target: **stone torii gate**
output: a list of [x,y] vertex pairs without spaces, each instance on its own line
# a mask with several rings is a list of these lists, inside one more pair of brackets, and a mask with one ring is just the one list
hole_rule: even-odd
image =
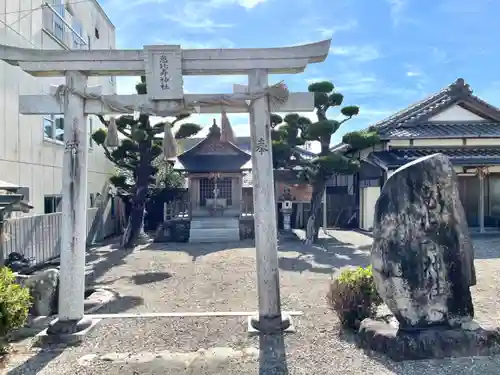
[[[314,98],[312,93],[287,93],[276,101],[268,84],[268,74],[293,74],[303,72],[307,65],[324,61],[329,51],[330,39],[316,43],[284,48],[241,49],[182,49],[179,45],[145,46],[143,50],[109,50],[71,51],[26,49],[0,45],[0,59],[34,76],[66,76],[66,84],[53,95],[21,95],[19,99],[20,113],[28,115],[65,114],[64,141],[63,183],[61,253],[59,311],[58,319],[49,326],[47,333],[57,335],[74,334],[90,327],[92,322],[84,316],[87,186],[88,133],[86,115],[91,114],[112,114],[138,111],[158,116],[173,116],[183,113],[220,113],[223,106],[227,113],[250,113],[254,198],[259,316],[252,320],[252,327],[262,332],[273,332],[285,329],[290,325],[289,317],[282,317],[280,299],[277,248],[277,236],[270,129],[270,112],[300,112],[314,110]],[[244,75],[248,75],[249,87],[239,87],[235,94],[184,95],[182,75]],[[102,95],[101,87],[87,87],[87,77],[92,76],[135,76],[146,75],[147,95]]]

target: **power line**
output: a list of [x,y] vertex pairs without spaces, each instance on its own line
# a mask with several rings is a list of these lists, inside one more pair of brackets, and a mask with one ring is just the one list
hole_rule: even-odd
[[26,41],[34,47],[38,49],[40,47],[36,45],[29,39],[16,30],[10,25],[1,20],[0,19],[0,23],[4,25],[9,29]]
[[45,6],[43,5],[40,6],[32,9],[27,13],[21,17],[10,24],[8,24],[0,19],[0,23],[4,25],[9,29],[26,41],[31,45],[36,48],[40,48],[39,47],[35,45],[32,41],[23,35],[12,27],[14,24],[20,21],[30,15],[34,12],[39,9],[41,9]]
[[[41,5],[43,6],[39,6],[35,8],[32,8],[14,11],[0,13],[0,16],[5,15],[16,14],[26,12],[32,12],[37,10],[40,9],[46,5],[44,4]],[[64,3],[64,5],[68,5],[86,2],[91,1],[89,0],[76,0],[72,1],[68,1]]]
[[[28,12],[10,24],[8,24],[0,19],[0,24],[2,24],[26,41],[31,45],[36,48],[40,48],[40,47],[36,45],[29,39],[13,28],[12,26],[20,21],[30,15],[37,10],[47,7],[45,3],[42,5],[32,9],[13,12],[4,13],[0,13],[0,15],[19,13],[24,12]],[[64,4],[70,4],[81,3],[89,1],[90,0],[76,0],[74,1],[67,2]]]
[[12,26],[33,13],[37,10],[40,9],[42,9],[43,5],[41,6],[40,6],[31,10],[29,13],[27,13],[10,24],[8,25],[7,26],[12,29],[11,25]]

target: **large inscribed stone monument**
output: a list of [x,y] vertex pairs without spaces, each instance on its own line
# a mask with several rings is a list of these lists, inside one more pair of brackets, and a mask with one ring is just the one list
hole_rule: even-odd
[[401,329],[419,329],[434,325],[460,326],[463,322],[472,320],[474,314],[469,286],[475,285],[475,272],[473,262],[473,249],[469,239],[468,228],[458,191],[455,172],[447,157],[441,154],[435,154],[415,161],[404,166],[395,172],[387,181],[377,202],[375,213],[374,242],[372,250],[372,263],[377,290],[399,322]]
[[469,237],[468,227],[457,186],[457,178],[451,163],[443,154],[434,154],[407,164],[396,171],[387,181],[376,204],[371,260],[375,285],[379,294],[395,318],[391,321],[366,319],[361,323],[359,334],[361,346],[380,351],[395,360],[435,358],[486,353],[498,343],[498,332],[482,329],[473,319],[474,311],[470,287],[476,284],[473,247]]

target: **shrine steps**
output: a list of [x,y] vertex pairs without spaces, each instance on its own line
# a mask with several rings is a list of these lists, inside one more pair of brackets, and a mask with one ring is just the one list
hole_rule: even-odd
[[232,217],[202,217],[198,218],[193,218],[191,221],[189,243],[205,243],[228,242],[240,241],[239,228],[239,219]]

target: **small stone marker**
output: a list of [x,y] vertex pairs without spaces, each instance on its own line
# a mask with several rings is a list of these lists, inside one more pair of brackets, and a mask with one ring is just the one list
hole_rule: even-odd
[[472,331],[474,311],[470,289],[476,282],[473,250],[464,211],[459,197],[456,174],[448,158],[441,154],[434,154],[407,164],[396,171],[387,181],[376,204],[374,223],[374,239],[371,259],[375,284],[378,292],[396,319],[397,324],[366,319],[362,323],[359,332],[362,346],[385,352],[392,359],[419,359],[475,353],[489,346],[499,334],[495,331],[485,331],[478,326]]

